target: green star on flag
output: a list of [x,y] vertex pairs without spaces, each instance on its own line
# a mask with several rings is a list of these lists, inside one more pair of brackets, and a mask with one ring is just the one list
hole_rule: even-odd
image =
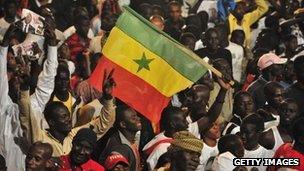
[[144,52],[143,55],[141,59],[135,59],[132,61],[136,62],[139,66],[138,70],[136,71],[138,72],[144,68],[150,71],[150,69],[149,64],[155,59],[147,59],[146,55],[145,54]]

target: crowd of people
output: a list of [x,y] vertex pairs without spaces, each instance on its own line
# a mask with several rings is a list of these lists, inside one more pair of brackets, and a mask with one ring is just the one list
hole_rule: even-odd
[[[104,171],[189,171],[276,170],[283,169],[304,170],[304,6],[304,1],[300,0],[139,0],[0,0],[0,94],[0,170],[17,171],[43,171],[48,170],[71,171]],[[192,86],[174,95],[168,105],[162,112],[159,123],[152,123],[130,106],[112,95],[117,83],[111,70],[104,72],[101,92],[91,86],[88,80],[102,56],[102,49],[126,4],[153,24],[155,28],[163,31],[222,73],[222,77],[217,76],[209,70]],[[232,160],[236,158],[297,158],[301,160],[298,166],[235,166]],[[44,35],[38,35],[24,30],[18,26],[25,19],[20,16],[23,9],[28,9],[43,17]],[[40,55],[38,59],[16,52],[13,48],[25,42],[36,42],[32,52]]]

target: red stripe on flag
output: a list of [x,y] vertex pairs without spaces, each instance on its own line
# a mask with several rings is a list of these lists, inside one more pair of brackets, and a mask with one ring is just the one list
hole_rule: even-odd
[[100,60],[94,71],[90,77],[89,81],[92,86],[100,91],[102,88],[102,84],[104,72],[105,68],[109,73],[113,69],[115,69],[113,77],[117,85],[114,89],[113,95],[126,103],[150,120],[153,123],[157,123],[159,122],[162,110],[169,104],[170,98],[164,96],[156,89],[142,79],[131,73],[110,60],[107,57],[103,56]]

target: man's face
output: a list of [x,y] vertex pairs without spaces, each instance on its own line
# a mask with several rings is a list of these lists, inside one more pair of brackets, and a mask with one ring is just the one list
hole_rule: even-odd
[[278,64],[274,64],[268,67],[271,67],[270,71],[272,76],[276,77],[276,80],[272,80],[275,81],[281,81],[283,73],[284,67],[284,65]]
[[184,151],[183,151],[181,155],[182,155],[181,157],[181,161],[185,161],[184,162],[185,169],[181,169],[183,170],[188,171],[195,171],[199,164],[199,157],[200,157],[199,153]]
[[283,88],[275,88],[270,94],[269,100],[268,102],[271,106],[275,108],[279,108],[280,105],[283,100],[284,90]]
[[28,14],[25,18],[25,20],[24,20],[26,24],[29,24],[30,23],[32,19],[32,15],[30,14]]
[[120,164],[118,164],[110,171],[130,171],[130,170],[129,166],[126,166],[119,163]]
[[186,114],[182,111],[178,112],[174,115],[172,122],[171,120],[171,123],[173,126],[176,132],[183,131],[187,130],[188,128],[188,123],[186,119]]
[[80,36],[85,37],[87,37],[88,31],[89,33],[90,25],[90,20],[88,19],[83,19],[79,20],[75,25],[75,29],[76,28],[78,34],[79,32]]
[[210,97],[210,91],[208,87],[203,85],[197,85],[192,88],[193,93],[192,102],[192,106],[195,107],[202,107],[207,105]]
[[54,126],[56,130],[64,134],[64,135],[68,135],[72,128],[72,122],[70,116],[70,112],[65,108],[58,108],[54,114],[54,116],[52,120],[53,125],[50,126]]
[[205,36],[207,36],[206,39],[206,47],[211,49],[212,50],[217,50],[219,46],[219,38],[217,32],[213,31],[210,31],[212,32],[208,32],[210,33]]
[[182,14],[181,7],[176,5],[171,5],[169,11],[170,13],[169,14],[171,18],[174,22],[177,22],[181,17],[181,12]]
[[123,113],[124,115],[124,128],[127,130],[134,132],[140,131],[142,128],[141,120],[138,116],[136,111],[133,109],[130,108]]
[[36,147],[32,147],[34,148],[31,148],[27,156],[26,157],[25,161],[26,165],[26,170],[29,171],[38,171],[45,170],[47,166],[46,167],[48,160],[45,156],[45,150],[42,148]]
[[239,100],[237,100],[234,107],[236,108],[235,113],[236,111],[236,114],[242,118],[244,118],[249,115],[253,113],[254,113],[254,103],[252,97],[251,97],[247,95],[243,95]]
[[90,143],[85,140],[83,140],[79,142],[73,142],[73,145],[70,157],[71,157],[71,159],[75,164],[79,166],[85,163],[89,160],[94,148]]
[[191,38],[187,38],[184,44],[185,47],[193,51],[194,51],[195,47],[196,40],[195,42],[195,40]]
[[70,78],[69,73],[65,72],[61,72],[57,73],[57,74],[55,78],[55,89],[61,91],[59,92],[64,92],[68,91],[70,83]]
[[220,128],[220,124],[219,121],[215,121],[217,122],[214,122],[212,126],[206,134],[206,136],[214,140],[216,140],[220,138],[221,134]]
[[209,72],[208,72],[200,79],[200,83],[208,86],[211,91],[214,89],[214,81]]
[[241,137],[245,147],[247,150],[252,149],[253,149],[258,146],[259,133],[257,132],[256,127],[255,125],[251,124],[242,124],[240,130]]
[[291,126],[294,120],[297,118],[298,114],[298,108],[297,104],[289,102],[285,102],[281,103],[279,110],[280,116],[280,124],[281,124],[285,126]]
[[8,4],[7,8],[5,10],[5,14],[7,17],[11,17],[12,18],[16,16],[17,10],[17,6],[13,3],[9,3],[11,4]]

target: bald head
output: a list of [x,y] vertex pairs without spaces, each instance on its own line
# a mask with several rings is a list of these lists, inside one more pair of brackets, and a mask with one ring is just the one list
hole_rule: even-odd
[[150,17],[150,22],[159,29],[162,30],[164,29],[164,21],[163,17],[162,17],[159,15],[154,15]]

